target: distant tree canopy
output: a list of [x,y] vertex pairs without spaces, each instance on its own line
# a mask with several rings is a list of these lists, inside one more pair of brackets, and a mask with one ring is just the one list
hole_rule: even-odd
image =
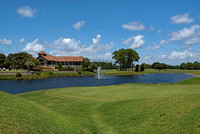
[[179,69],[180,68],[179,65],[174,66],[165,64],[165,63],[154,62],[152,65],[152,68],[155,69],[161,70],[164,69]]
[[6,59],[6,56],[4,54],[0,54],[0,67],[3,67],[3,65]]
[[196,69],[200,69],[200,63],[196,61],[193,63],[189,62],[185,63],[182,63],[180,66],[181,69],[191,69],[189,70]]
[[[39,65],[39,61],[37,59],[33,58],[33,56],[32,55],[25,52],[20,52],[18,53],[10,54],[6,57],[4,54],[0,54],[0,67],[11,68],[15,68],[28,69],[32,69],[32,67],[31,67],[33,64],[31,66],[31,63],[34,63],[34,66],[35,66]],[[30,65],[29,66],[27,61],[29,61]],[[30,68],[27,68],[28,67]]]
[[90,62],[89,57],[88,59],[87,57],[83,59],[83,68],[88,68],[90,64]]
[[121,49],[117,51],[114,51],[113,53],[113,57],[111,58],[115,59],[115,63],[118,64],[119,64],[120,68],[120,71],[128,71],[126,70],[131,69],[133,72],[133,68],[134,64],[133,62],[138,62],[140,58],[137,52],[131,49]]
[[91,62],[94,63],[98,66],[96,67],[101,66],[102,69],[116,69],[118,67],[116,65],[111,62]]

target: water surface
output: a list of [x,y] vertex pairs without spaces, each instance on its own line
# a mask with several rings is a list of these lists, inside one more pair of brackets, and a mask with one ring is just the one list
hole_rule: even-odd
[[59,88],[66,87],[74,87],[91,86],[95,86],[114,85],[126,83],[172,83],[184,80],[189,78],[196,77],[194,76],[189,74],[181,73],[169,73],[167,74],[147,74],[139,75],[119,76],[105,76],[104,75],[102,79],[97,79],[97,77],[90,76],[78,77],[59,77],[47,79],[37,80],[4,80],[0,81],[0,91],[2,91],[13,94],[17,94],[20,93],[33,91],[45,89]]

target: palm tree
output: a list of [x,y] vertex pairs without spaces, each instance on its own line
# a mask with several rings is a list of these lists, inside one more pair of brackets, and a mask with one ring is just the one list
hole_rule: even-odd
[[30,69],[32,69],[32,68],[37,66],[41,63],[36,59],[29,59],[24,63],[26,64],[24,64],[27,69],[28,69],[28,73],[30,73]]

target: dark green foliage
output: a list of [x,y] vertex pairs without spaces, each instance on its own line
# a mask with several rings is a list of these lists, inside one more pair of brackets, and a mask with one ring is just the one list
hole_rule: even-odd
[[82,71],[85,71],[94,72],[94,69],[90,68],[82,68]]
[[37,75],[41,75],[41,73],[39,72],[34,73]]
[[200,63],[196,61],[193,63],[190,62],[184,63],[183,62],[180,66],[181,69],[190,69],[188,70],[200,69]]
[[16,73],[16,77],[22,77],[22,74],[20,73]]
[[6,59],[6,56],[4,54],[0,54],[0,67],[3,67],[3,65]]
[[97,69],[97,64],[95,63],[91,63],[89,66],[89,68],[90,68],[94,69],[92,70]]
[[60,62],[58,65],[57,64],[55,68],[57,69],[61,69],[62,68],[62,64]]
[[128,71],[128,69],[132,69],[133,72],[133,62],[138,62],[140,58],[137,52],[131,49],[121,49],[117,51],[114,51],[113,53],[113,57],[111,58],[115,59],[115,62],[117,65],[118,63],[120,67],[120,71]]
[[184,63],[183,62],[180,66],[181,69],[186,69],[187,67],[188,66]]
[[145,69],[145,63],[142,63],[140,67],[140,72],[143,72]]
[[46,71],[48,72],[42,72],[42,74],[47,75],[53,75],[54,73],[50,71]]
[[153,67],[151,66],[153,65],[144,63],[143,62],[145,69],[149,69]]
[[101,66],[102,69],[117,69],[117,66],[111,62],[92,62],[94,63],[98,66],[96,67]]
[[139,72],[139,65],[137,64],[135,68],[135,72]]
[[82,73],[81,69],[80,71],[79,69],[78,74],[81,75]]
[[152,64],[152,68],[155,69],[161,70],[164,69],[179,69],[179,68],[178,64],[177,66],[174,66],[168,65],[164,63],[155,62]]
[[68,66],[67,68],[63,67],[58,70],[60,71],[73,71],[74,69]]
[[90,61],[87,57],[83,59],[83,68],[88,68],[90,64]]
[[75,69],[73,68],[68,66],[66,71],[73,71]]
[[40,65],[40,64],[39,60],[33,58],[31,59],[27,59],[24,64],[24,65],[28,71],[29,73],[31,69],[32,71],[33,69],[33,68],[39,65]]

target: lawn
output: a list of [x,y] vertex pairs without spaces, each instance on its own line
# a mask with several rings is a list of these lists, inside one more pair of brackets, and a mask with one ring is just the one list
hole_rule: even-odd
[[[77,87],[53,89],[43,90],[15,95],[11,95],[0,91],[0,133],[38,133],[47,134],[51,133],[88,134],[121,134],[144,133],[200,133],[200,77],[197,78],[193,78],[176,83],[162,84],[127,84],[108,86],[86,87]],[[149,69],[142,73],[190,73],[196,75],[200,75],[200,70],[162,70],[160,71]],[[117,71],[111,69],[110,72],[116,75]],[[129,72],[119,72],[119,75],[123,75]],[[103,70],[104,74],[109,71]]]
[[[121,134],[144,133],[200,133],[200,78],[193,78],[192,79],[177,83],[171,84],[126,84],[110,86],[88,87],[80,87],[64,88],[45,90],[38,91],[20,94],[16,95],[28,103],[41,108],[45,111],[48,111],[46,118],[49,116],[53,118],[49,123],[47,127],[52,125],[52,120],[55,120],[55,116],[62,117],[63,121],[59,122],[59,117],[56,123],[60,123],[62,130],[68,133],[84,133],[88,134],[92,133],[105,134]],[[43,122],[41,120],[41,131],[47,132]],[[54,132],[59,133],[59,129],[54,129]],[[19,118],[17,114],[16,112],[14,118]],[[44,122],[42,114],[39,114]],[[12,121],[7,125],[12,125]],[[38,130],[34,129],[33,133]],[[17,105],[14,109],[18,109]],[[30,110],[27,107],[25,110]],[[53,113],[53,116],[49,115]],[[0,122],[0,128],[2,125]]]
[[141,74],[156,73],[189,73],[200,76],[200,70],[190,70],[174,69],[165,69],[161,70],[153,69],[145,69],[145,71],[143,72],[125,71],[118,71],[115,69],[103,69],[102,72],[104,75],[134,75]]

